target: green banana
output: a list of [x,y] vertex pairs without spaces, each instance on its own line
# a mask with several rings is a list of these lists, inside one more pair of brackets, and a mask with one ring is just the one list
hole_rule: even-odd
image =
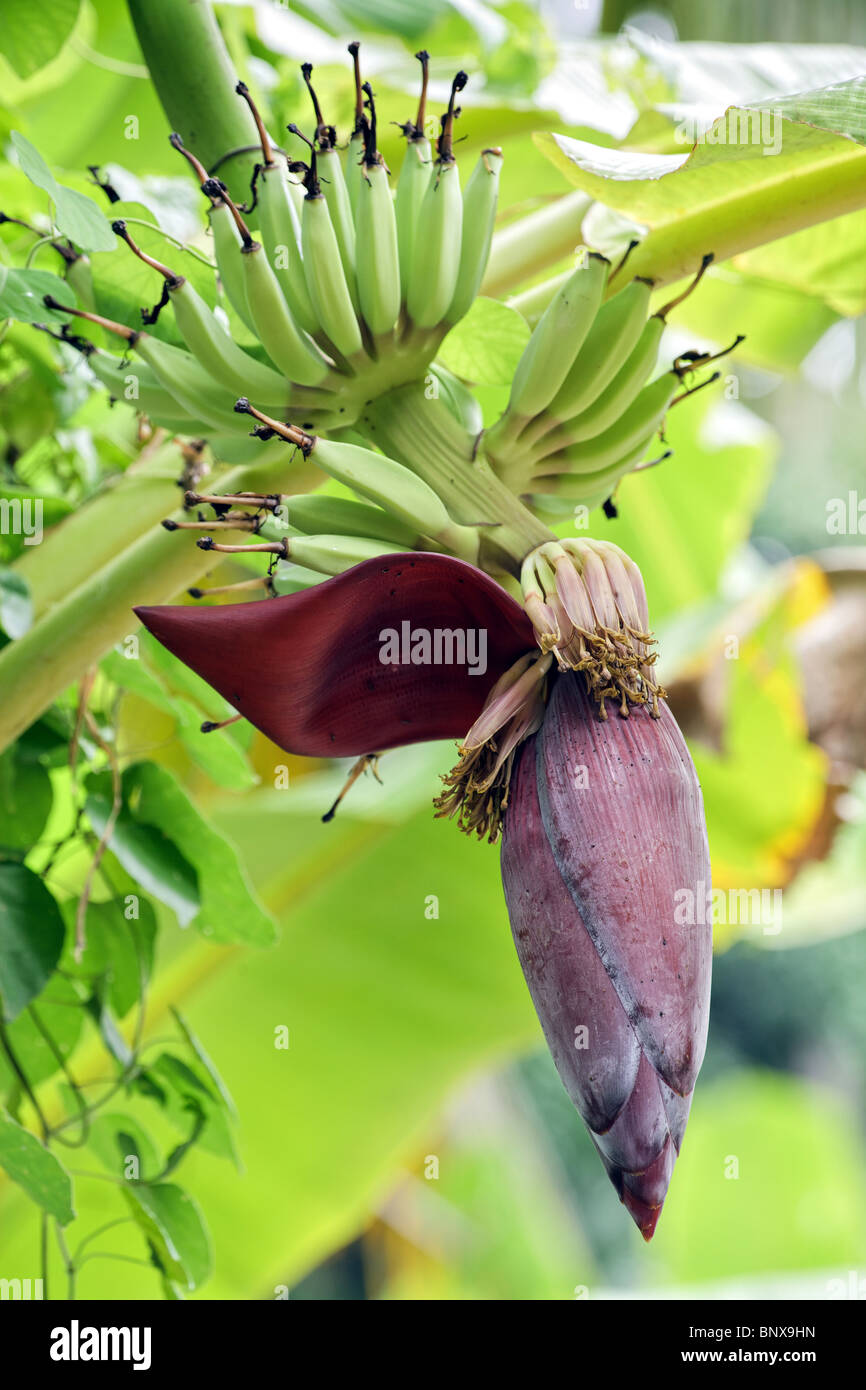
[[646,279],[634,279],[601,307],[584,342],[555,393],[546,405],[550,419],[568,420],[591,405],[617,374],[635,348],[646,323],[652,284]]
[[130,405],[145,415],[154,423],[168,429],[172,432],[194,436],[210,433],[210,426],[205,422],[186,413],[161,383],[155,372],[143,361],[134,364],[98,348],[87,354],[88,366],[115,399]]
[[227,331],[209,309],[189,281],[182,280],[168,290],[178,326],[188,348],[214,379],[235,395],[241,390],[274,405],[285,406],[289,396],[289,383],[272,368],[259,362],[235,343]]
[[406,525],[439,542],[463,558],[473,559],[477,556],[478,534],[473,528],[454,523],[438,495],[429,485],[403,465],[387,457],[357,445],[329,441],[318,437],[311,450],[311,458],[327,473],[364,498],[383,508]]
[[407,296],[413,252],[422,203],[432,175],[431,149],[428,139],[410,138],[407,143],[397,185],[395,204],[401,289],[401,298],[405,302]]
[[295,203],[287,181],[288,169],[285,158],[274,150],[260,113],[245,83],[239,80],[234,90],[247,104],[256,126],[261,147],[263,163],[257,167],[254,183],[261,235],[269,263],[296,323],[308,333],[318,332],[318,323],[305,286],[299,239],[299,226]]
[[213,203],[209,215],[219,276],[227,298],[236,312],[252,333],[256,332],[247,301],[240,260],[241,238],[230,212],[224,203]]
[[360,309],[367,327],[375,337],[393,331],[400,309],[400,276],[395,218],[387,172],[383,162],[363,166],[358,195],[357,211],[356,268]]
[[[581,356],[581,348],[598,318],[598,312],[608,273],[609,261],[595,253],[590,253],[559,289],[537,325],[520,359],[514,377],[506,416],[510,433],[514,430],[514,422],[529,420],[548,408],[574,369],[572,365]],[[500,424],[490,432],[492,439],[496,439]]]
[[416,548],[420,542],[420,533],[376,506],[350,498],[336,497],[321,493],[292,495],[284,499],[290,525],[306,535],[328,534],[333,535],[365,536],[374,540],[391,543],[407,550]]
[[363,342],[344,271],[338,243],[327,203],[320,190],[316,175],[316,155],[314,151],[310,175],[310,184],[304,204],[302,230],[303,262],[310,298],[325,335],[343,357],[350,359],[363,351]]
[[569,442],[577,442],[594,437],[608,428],[628,409],[654,370],[665,324],[660,315],[653,315],[646,322],[636,345],[624,364],[606,387],[586,409],[565,422],[552,421],[548,412],[542,417],[540,429],[533,436],[528,429],[519,442],[531,449],[539,443],[543,445],[544,437],[556,430],[560,433],[567,433]]
[[457,73],[452,83],[447,110],[442,120],[435,165],[423,195],[417,217],[417,226],[408,273],[406,303],[408,318],[415,327],[423,329],[433,328],[442,321],[451,304],[456,288],[461,256],[463,208],[458,169],[453,152],[453,126],[456,114],[455,99],[469,79],[463,71]]
[[406,298],[407,314],[413,326],[424,329],[434,328],[444,318],[454,297],[459,269],[462,232],[463,205],[457,163],[451,162],[437,165],[429,181],[420,206],[418,217],[418,234],[413,249]]
[[341,157],[336,147],[318,149],[318,165],[323,194],[330,216],[349,293],[356,313],[360,308],[356,277],[356,243],[353,213],[342,165]]
[[260,411],[244,397],[234,403],[237,413],[250,415],[261,423],[260,434],[267,439],[277,435],[298,448],[326,473],[364,499],[382,508],[404,525],[446,548],[462,558],[472,561],[477,558],[479,539],[476,528],[453,522],[439,495],[423,480],[409,469],[391,458],[359,445],[312,436],[292,425],[286,425]]
[[289,558],[304,568],[327,575],[334,576],[354,567],[365,560],[402,552],[404,547],[399,544],[392,544],[368,538],[335,534],[293,537],[285,542]]
[[332,365],[312,341],[296,324],[286,303],[261,243],[254,241],[229,195],[212,179],[204,187],[209,196],[222,197],[235,221],[242,240],[240,255],[245,293],[256,335],[272,361],[291,381],[303,386],[317,386],[325,380]]
[[648,447],[654,436],[654,432],[645,437],[638,446],[631,449],[614,463],[592,473],[567,473],[543,476],[533,481],[530,495],[556,499],[568,503],[569,508],[582,504],[590,509],[601,504],[610,497],[624,476],[633,471],[644,459]]
[[407,144],[398,179],[395,201],[402,302],[406,301],[413,249],[421,204],[432,174],[431,147],[425,133],[427,92],[429,72],[429,55],[425,49],[415,54],[422,67],[422,86],[415,122],[409,121],[402,128]]
[[238,432],[237,419],[232,420],[231,393],[217,383],[190,353],[141,331],[133,336],[129,342],[135,351],[153,370],[159,382],[189,415],[204,420],[211,427],[227,432]]
[[364,83],[363,90],[367,93],[370,116],[364,127],[365,147],[356,207],[356,273],[361,314],[370,332],[374,337],[392,332],[399,316],[401,295],[397,234],[394,205],[388,179],[388,171],[376,146],[376,121],[374,99],[369,83]]
[[301,385],[317,386],[324,381],[329,371],[329,362],[296,325],[286,304],[260,243],[252,241],[242,249],[245,288],[256,332],[270,358],[289,379]]
[[536,463],[536,471],[540,474],[556,471],[586,473],[595,472],[614,463],[643,440],[650,439],[662,423],[680,383],[680,376],[672,369],[643,388],[626,411],[606,430],[588,439],[574,441],[567,425],[553,432],[546,442],[550,446],[547,454]]
[[257,205],[261,235],[269,263],[289,309],[298,326],[312,335],[319,331],[319,322],[307,288],[301,251],[298,240],[297,212],[287,176],[276,163],[260,171],[257,185],[258,197]]
[[[136,244],[122,219],[112,222],[112,230],[123,240],[140,260],[162,275],[165,282],[165,292],[174,310],[177,325],[189,350],[214,380],[235,396],[240,392],[249,393],[281,410],[286,405],[289,391],[288,383],[274,369],[259,362],[237,345],[190,282],[147,254]],[[159,308],[145,320],[154,321]]]
[[444,317],[450,325],[458,322],[468,311],[479,292],[489,255],[493,234],[498,197],[499,181],[503,159],[501,150],[493,148],[482,151],[468,182],[463,196],[462,241],[457,279],[453,297]]

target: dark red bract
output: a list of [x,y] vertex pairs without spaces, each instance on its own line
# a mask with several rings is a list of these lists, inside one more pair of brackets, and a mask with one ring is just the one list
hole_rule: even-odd
[[[500,674],[535,643],[532,627],[522,610],[494,580],[465,562],[437,554],[410,553],[366,561],[345,573],[297,594],[257,602],[204,608],[175,605],[135,609],[142,623],[160,642],[206,680],[247,719],[287,752],[308,756],[347,756],[381,751],[421,741],[460,737],[477,717],[489,689]],[[382,630],[399,627],[408,620],[414,629],[484,629],[487,635],[487,671],[472,676],[465,665],[382,665]]]

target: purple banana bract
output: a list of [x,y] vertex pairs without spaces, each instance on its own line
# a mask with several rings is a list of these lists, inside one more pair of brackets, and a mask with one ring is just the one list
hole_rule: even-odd
[[658,720],[639,708],[627,718],[598,719],[580,674],[565,673],[556,679],[540,733],[524,744],[513,779],[503,838],[502,875],[515,943],[545,1036],[562,1080],[591,1135],[617,1191],[647,1240],[653,1235],[680,1145],[706,1040],[711,964],[711,928],[676,923],[676,891],[709,878],[709,859],[699,784],[684,739],[665,706]]
[[[137,609],[150,631],[287,751],[304,755],[366,754],[465,731],[458,761],[436,803],[440,815],[459,815],[463,827],[495,840],[503,823],[502,874],[516,948],[553,1060],[618,1192],[646,1240],[654,1231],[681,1143],[706,1040],[710,981],[711,929],[675,921],[676,892],[711,880],[701,791],[685,742],[654,678],[642,582],[636,567],[614,547],[588,542],[574,551],[547,546],[528,574],[541,653],[525,612],[487,575],[460,560],[424,552],[372,560],[294,597],[201,610],[179,607]],[[418,625],[485,629],[490,663],[482,681],[453,666],[382,665],[381,632],[404,618]],[[621,711],[606,714],[604,699],[618,702]]]

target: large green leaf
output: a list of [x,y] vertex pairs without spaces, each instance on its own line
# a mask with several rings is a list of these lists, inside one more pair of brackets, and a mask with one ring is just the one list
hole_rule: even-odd
[[208,1233],[199,1206],[186,1192],[174,1184],[162,1183],[153,1185],[143,1184],[124,1189],[133,1217],[146,1239],[153,1258],[169,1279],[184,1289],[193,1290],[208,1279],[212,1263],[212,1253]]
[[[74,984],[55,973],[29,1007],[7,1026],[8,1038],[16,1058],[31,1084],[35,1086],[56,1073],[69,1058],[77,1045],[84,1021],[80,996]],[[14,1075],[4,1055],[0,1051],[0,1088],[13,1084]]]
[[153,763],[139,763],[128,769],[124,776],[124,796],[137,823],[156,829],[177,844],[196,871],[201,906],[193,921],[197,929],[212,942],[225,943],[241,941],[258,946],[271,945],[275,938],[274,924],[262,907],[232,845],[202,817],[171,774]]
[[4,0],[2,8],[2,27],[0,31],[0,51],[20,77],[26,78],[38,71],[57,55],[74,28],[80,7],[80,0],[41,0],[37,6],[27,0]]
[[39,762],[20,760],[14,747],[0,757],[0,855],[4,850],[27,851],[38,840],[51,810],[53,793],[49,774]]
[[437,356],[453,373],[464,380],[484,386],[510,385],[518,362],[530,336],[530,330],[521,315],[497,300],[480,297],[475,300],[467,315],[448,333]]
[[[855,129],[860,139],[866,78],[845,85],[844,96],[837,86],[812,95],[810,111],[814,119],[823,111],[822,126],[801,124],[770,111],[732,107],[699,139],[692,150],[681,155],[651,155],[629,150],[613,150],[561,135],[538,135],[539,146],[583,191],[649,229],[630,261],[631,273],[667,282],[696,271],[704,255],[712,251],[717,262],[866,206],[866,150],[850,136]],[[853,264],[861,254],[866,218],[861,214],[850,223],[855,243],[845,246]],[[770,124],[763,133],[761,119]],[[822,294],[821,282],[812,289]]]
[[3,1017],[10,1022],[41,992],[57,963],[63,946],[64,927],[57,904],[38,876],[20,864],[0,863],[0,1005]]
[[83,251],[107,251],[116,247],[116,238],[105,215],[93,200],[83,193],[57,182],[47,164],[33,145],[19,131],[12,131],[12,139],[23,171],[28,178],[51,197],[55,211],[54,219],[59,231]]
[[27,1194],[29,1198],[64,1226],[73,1220],[75,1214],[72,1203],[72,1184],[69,1176],[56,1157],[44,1147],[35,1136],[15,1122],[4,1109],[0,1108],[0,1166]]

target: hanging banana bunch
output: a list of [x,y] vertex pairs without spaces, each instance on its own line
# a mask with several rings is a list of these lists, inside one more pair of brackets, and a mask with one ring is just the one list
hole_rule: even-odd
[[[682,389],[683,378],[725,354],[690,352],[677,357],[669,370],[655,378],[662,336],[669,313],[696,288],[712,259],[708,254],[687,290],[650,315],[651,280],[635,278],[604,300],[614,274],[604,256],[585,251],[577,268],[559,289],[537,324],[517,366],[506,411],[482,439],[484,453],[500,477],[520,496],[552,497],[591,509],[610,499],[623,475],[647,465],[646,455],[673,405],[717,378],[717,373],[694,387]],[[726,353],[743,339],[738,337]]]
[[[463,197],[453,150],[455,99],[468,80],[462,71],[455,77],[435,150],[425,135],[429,55],[421,51],[422,87],[416,120],[405,123],[406,152],[396,190],[377,144],[378,118],[374,91],[362,78],[357,44],[352,44],[356,90],[356,125],[344,151],[334,128],[326,123],[312,81],[312,64],[301,67],[316,119],[311,139],[294,123],[287,128],[308,146],[306,160],[290,160],[272,141],[248,88],[240,81],[235,90],[253,114],[261,147],[248,205],[238,206],[220,179],[212,177],[176,133],[170,141],[191,167],[206,198],[219,280],[225,304],[257,341],[249,351],[234,342],[226,315],[215,313],[185,277],[141,251],[122,220],[113,227],[132,253],[163,277],[163,295],[142,316],[147,329],[169,305],[185,348],[169,345],[160,336],[103,321],[98,326],[118,334],[141,361],[137,405],[156,423],[180,432],[242,432],[232,401],[244,394],[282,421],[297,420],[306,430],[332,430],[353,425],[367,402],[400,385],[423,378],[449,328],[466,313],[478,291],[490,251],[502,153],[484,150]],[[123,361],[101,350],[90,352],[91,367],[112,393],[127,372]],[[246,218],[255,210],[259,233],[255,237]]]

